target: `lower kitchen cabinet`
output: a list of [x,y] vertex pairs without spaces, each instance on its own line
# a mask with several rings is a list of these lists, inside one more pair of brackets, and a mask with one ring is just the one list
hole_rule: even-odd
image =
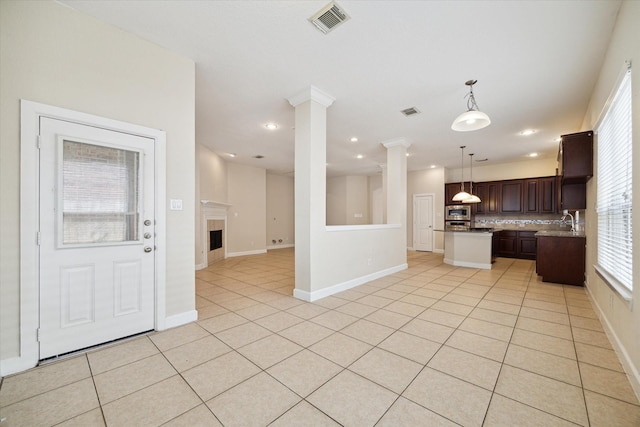
[[585,249],[586,241],[585,237],[579,236],[537,236],[537,244],[536,273],[541,276],[544,282],[551,282],[572,285],[583,285],[585,278]]
[[537,231],[518,231],[518,236],[517,241],[518,247],[517,258],[535,260],[537,255],[537,244],[535,235]]
[[537,244],[535,235],[537,231],[528,231],[504,230],[499,232],[494,232],[494,252],[495,256],[511,258],[526,259],[535,260],[537,255],[536,244]]
[[497,245],[496,256],[503,257],[516,258],[517,252],[517,231],[509,230],[504,230],[499,232],[497,240]]

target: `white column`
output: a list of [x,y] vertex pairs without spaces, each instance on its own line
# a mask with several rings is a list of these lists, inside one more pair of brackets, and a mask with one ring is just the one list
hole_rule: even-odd
[[326,226],[326,109],[333,103],[334,98],[311,85],[310,87],[287,100],[295,109],[295,262],[295,288],[307,292],[313,292],[313,251],[318,245]]
[[407,149],[411,144],[407,142],[404,138],[399,138],[383,142],[383,144],[387,150],[387,224],[401,224],[404,231],[405,240],[406,238],[407,199],[407,161],[406,157]]
[[386,162],[385,164],[381,164],[379,165],[382,170],[382,179],[383,201],[384,205],[383,208],[383,224],[388,224],[387,217],[387,167]]

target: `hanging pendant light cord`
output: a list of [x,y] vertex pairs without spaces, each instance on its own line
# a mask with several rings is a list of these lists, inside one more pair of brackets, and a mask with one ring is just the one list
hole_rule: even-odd
[[470,87],[470,92],[468,95],[467,106],[469,111],[473,110],[478,111],[479,109],[476,102],[473,91],[473,86]]
[[466,148],[466,146],[462,146],[460,147],[461,149],[461,192],[464,192],[464,148]]
[[473,195],[473,190],[472,171],[472,167],[473,157],[474,153],[470,154],[469,153],[470,159],[470,194]]

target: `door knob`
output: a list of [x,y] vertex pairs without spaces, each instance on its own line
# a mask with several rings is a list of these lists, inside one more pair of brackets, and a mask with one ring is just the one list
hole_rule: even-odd
[[144,248],[144,252],[148,253],[152,251],[152,248],[147,246],[147,247]]
[[148,219],[144,221],[144,225],[146,226],[150,226],[151,224],[151,220],[148,220]]
[[145,233],[144,234],[144,238],[147,239],[151,238],[151,233],[147,232]]

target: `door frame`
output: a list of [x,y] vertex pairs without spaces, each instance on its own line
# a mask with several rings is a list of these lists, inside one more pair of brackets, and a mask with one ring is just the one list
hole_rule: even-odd
[[432,201],[432,227],[431,231],[432,237],[432,245],[431,252],[434,252],[435,248],[434,234],[435,228],[435,193],[414,193],[412,203],[413,208],[412,215],[412,249],[415,250],[415,245],[417,238],[417,230],[416,223],[417,225],[416,216],[416,202],[418,198],[430,196]]
[[21,99],[20,174],[20,354],[7,370],[15,373],[36,366],[39,361],[39,346],[37,333],[39,326],[39,193],[39,139],[40,117],[46,117],[104,129],[154,139],[155,155],[154,169],[156,238],[155,263],[155,330],[165,329],[166,318],[166,135],[164,131],[57,107]]

